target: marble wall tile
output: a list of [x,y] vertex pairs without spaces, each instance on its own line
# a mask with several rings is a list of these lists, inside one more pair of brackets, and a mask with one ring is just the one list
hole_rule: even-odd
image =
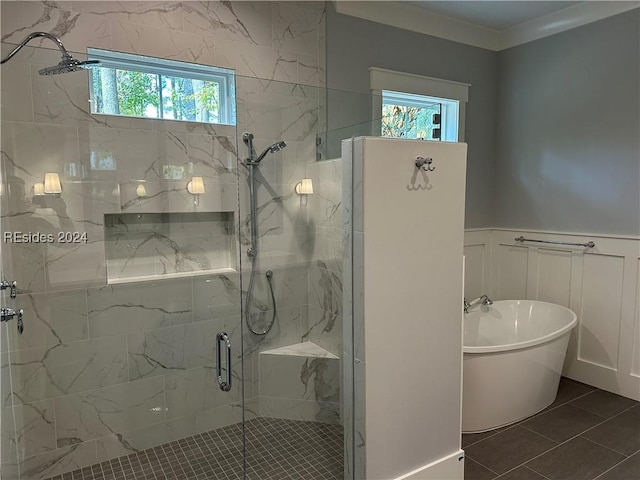
[[31,69],[29,63],[20,63],[16,56],[12,61],[2,66],[2,82],[0,86],[0,93],[2,97],[2,108],[1,113],[3,136],[6,135],[4,128],[5,121],[10,121],[29,122],[33,121],[32,97],[31,78]]
[[231,148],[235,139],[224,136],[217,136],[197,134],[188,134],[187,138],[188,168],[185,168],[185,172],[192,176],[201,176],[219,183],[237,184],[237,178],[235,166],[236,162],[236,154],[235,147]]
[[[17,2],[2,2],[1,39],[2,43],[18,43],[29,33],[33,31],[43,31],[48,32],[61,39],[68,51],[84,51],[86,44],[99,48],[107,48],[111,47],[110,24],[108,19],[99,15],[79,13],[55,8],[47,2]],[[43,39],[34,41],[33,45],[41,45],[46,48],[55,48],[54,44],[47,40]]]
[[244,417],[245,421],[253,417],[252,411],[243,414],[243,407],[241,402],[237,402],[212,409],[199,412],[196,415],[197,432],[202,433],[221,428],[242,422]]
[[[6,348],[5,348],[0,351],[0,409],[7,408],[13,404],[12,399],[13,394],[12,393],[11,385],[10,368],[9,355]],[[9,326],[3,326],[3,328],[9,328]]]
[[339,360],[335,358],[322,358],[262,353],[260,357],[260,396],[286,398],[303,400],[312,400],[318,402],[339,402],[340,381],[339,370]]
[[54,57],[45,64],[31,64],[31,74],[33,94],[33,101],[34,121],[42,123],[53,123],[61,125],[77,125],[86,123],[98,125],[105,124],[104,119],[91,115],[89,99],[89,82],[84,74],[72,75],[42,76],[37,71],[46,66],[55,65],[60,60]]
[[344,480],[353,480],[353,460],[354,450],[353,446],[354,432],[354,408],[353,401],[354,389],[353,356],[344,350],[341,356],[342,383],[341,384],[341,422],[344,427]]
[[[23,202],[26,204],[33,194],[33,184],[44,181],[45,172],[56,172],[63,178],[66,165],[80,163],[78,148],[78,129],[74,126],[33,123],[3,122],[2,131],[3,170],[8,181],[14,181],[20,179],[25,182]],[[20,210],[16,204],[15,210]]]
[[116,51],[181,61],[198,63],[205,65],[224,66],[214,56],[214,37],[148,26],[127,22],[115,21],[111,23],[112,49]]
[[288,141],[303,141],[310,135],[315,136],[317,125],[317,99],[297,98],[293,97],[287,98],[272,95],[247,93],[246,98],[247,114],[247,130],[254,132],[260,132],[258,137],[277,139]]
[[115,336],[129,333],[152,330],[169,326],[179,325],[192,322],[193,312],[191,292],[191,279],[160,280],[149,282],[142,282],[130,285],[114,285],[88,289],[88,319],[90,336],[93,338],[105,336]]
[[325,70],[321,71],[318,63],[318,59],[317,55],[313,55],[297,54],[297,68],[298,82],[302,84],[316,86],[320,86],[321,83],[320,76]]
[[44,245],[46,276],[46,291],[72,289],[106,284],[105,249],[103,239],[94,239],[95,235],[85,243],[52,243]]
[[[111,181],[78,181],[62,180],[62,193],[60,197],[64,202],[58,214],[61,218],[61,226],[67,216],[69,221],[65,231],[78,232],[86,232],[88,236],[88,241],[92,242],[103,239],[104,215],[108,213],[119,212],[120,208],[118,183]],[[42,196],[36,200],[40,206],[46,208],[53,204],[55,198],[48,196]]]
[[282,50],[317,57],[318,53],[319,27],[324,11],[324,5],[320,2],[278,2],[273,4],[273,46]]
[[16,328],[8,328],[9,349],[14,350],[26,349],[36,347],[47,347],[86,339],[88,335],[87,320],[87,299],[85,290],[70,290],[53,293],[22,294],[17,297],[16,302],[24,311],[25,328],[23,333],[19,334]]
[[13,412],[13,408],[3,408],[0,412],[0,475],[4,478],[18,478],[18,467],[20,460],[18,453],[17,442],[17,438],[15,432],[15,428]]
[[237,318],[228,318],[159,329],[146,332],[136,332],[128,335],[129,360],[129,376],[130,380],[174,372],[178,372],[201,366],[214,364],[214,350],[216,339],[216,334],[223,329],[230,335],[232,344],[236,346],[234,357],[240,355],[240,324]]
[[[3,248],[2,254],[3,272],[6,278],[10,278],[16,281],[18,285],[18,292],[23,293],[37,293],[45,291],[46,277],[44,255],[44,248],[42,244],[35,243],[31,244],[11,244],[10,248]],[[3,231],[12,231],[5,226],[5,221],[2,226]]]
[[174,30],[182,30],[183,26],[183,14],[181,2],[143,1],[74,1],[69,3],[70,9],[76,12],[96,14],[113,20],[124,21]]
[[164,385],[161,376],[113,386],[55,398],[55,414],[57,438],[57,447],[64,447],[111,435],[148,426],[165,421]]
[[[296,307],[292,307],[280,305],[277,310],[276,320],[269,334],[265,336],[257,336],[253,334],[247,333],[244,340],[245,350],[245,358],[251,359],[253,371],[258,371],[258,353],[262,351],[289,345],[297,344],[304,340],[303,337],[308,328],[307,310],[306,306]],[[272,310],[270,309],[260,313],[256,310],[252,310],[252,325],[256,330],[264,329],[266,321],[270,321],[272,317]],[[256,373],[254,378],[256,389],[259,378]]]
[[20,465],[20,478],[27,478],[30,480],[41,480],[90,465],[95,464],[97,459],[95,442],[88,442],[67,447],[60,448],[41,454],[30,456],[24,459]]
[[338,403],[330,402],[322,402],[285,398],[260,396],[260,416],[267,417],[281,418],[294,420],[311,421],[336,424],[340,422],[339,413],[340,407]]
[[343,318],[334,312],[322,309],[314,305],[308,305],[308,310],[309,324],[308,329],[303,336],[303,341],[310,341],[320,346],[335,355],[339,356],[343,348]]
[[297,55],[267,47],[226,40],[215,40],[215,61],[218,66],[235,69],[237,75],[287,82],[297,82]]
[[244,2],[203,2],[187,1],[183,3],[184,13],[184,31],[208,35],[214,35],[216,39],[229,40],[240,43],[272,47],[272,29],[271,2],[250,1]]
[[29,402],[121,383],[127,381],[127,363],[125,338],[120,336],[86,340],[64,344],[59,344],[49,348],[35,348],[17,351],[11,355],[11,369],[14,400],[20,403]]
[[236,317],[240,316],[241,302],[240,279],[239,273],[230,273],[211,276],[201,276],[193,278],[193,293],[194,319],[197,321],[210,320],[215,318]]
[[17,450],[18,456],[21,459],[56,449],[56,438],[55,423],[52,398],[44,401],[23,404],[2,410],[2,442],[8,442],[8,446],[2,445],[3,455],[8,462],[14,461],[13,452]]
[[[170,373],[165,376],[167,411],[167,419],[185,416],[208,411],[211,416],[217,408],[232,404],[241,404],[242,396],[240,362],[236,360],[233,366],[232,389],[225,393],[218,387],[216,370],[214,365],[204,366],[179,372]],[[210,419],[211,423],[216,419]]]
[[[309,279],[309,303],[319,308],[327,313],[327,321],[333,318],[342,316],[342,296],[343,286],[341,274],[326,268],[328,266],[323,262],[319,261],[310,268]],[[330,331],[331,327],[328,323],[324,328]]]
[[[307,169],[312,165],[316,163],[315,157],[316,145],[314,132],[306,137],[303,141],[287,141],[287,147],[281,151],[275,163],[276,175],[276,179],[277,183],[290,186],[291,190],[295,190],[295,185],[303,178],[308,178]],[[303,202],[300,201],[300,197],[296,196],[297,200],[295,207],[300,211],[308,214],[309,208],[303,206]],[[313,202],[306,201],[308,205]],[[311,198],[306,199],[311,201]]]

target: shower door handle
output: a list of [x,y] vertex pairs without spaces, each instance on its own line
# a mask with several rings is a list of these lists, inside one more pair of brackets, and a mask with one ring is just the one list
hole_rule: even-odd
[[[229,337],[226,332],[218,332],[216,339],[216,363],[217,381],[220,389],[226,392],[230,391],[232,383],[231,360],[232,357],[231,352],[231,345]],[[226,361],[226,382],[222,377],[222,360],[221,349],[220,345],[222,341],[226,355],[225,354]]]

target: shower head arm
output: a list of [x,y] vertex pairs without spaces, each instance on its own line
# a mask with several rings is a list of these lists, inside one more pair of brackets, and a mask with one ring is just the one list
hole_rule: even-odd
[[61,41],[58,38],[51,34],[46,32],[32,32],[23,40],[4,58],[0,62],[0,64],[4,64],[10,59],[32,40],[36,38],[43,37],[47,38],[55,43],[61,51],[63,59],[69,59],[72,57],[65,48]]

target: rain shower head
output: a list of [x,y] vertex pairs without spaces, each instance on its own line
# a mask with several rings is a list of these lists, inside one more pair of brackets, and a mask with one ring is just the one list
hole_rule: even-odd
[[54,75],[68,73],[90,68],[99,64],[100,62],[96,60],[80,61],[70,56],[64,57],[57,65],[39,70],[39,75]]
[[22,41],[4,58],[0,62],[0,64],[4,64],[32,40],[39,37],[44,37],[54,42],[58,47],[62,54],[62,58],[59,64],[41,69],[39,72],[40,75],[53,75],[67,73],[89,68],[99,64],[100,62],[96,60],[80,61],[72,57],[58,38],[51,34],[46,32],[32,32]]

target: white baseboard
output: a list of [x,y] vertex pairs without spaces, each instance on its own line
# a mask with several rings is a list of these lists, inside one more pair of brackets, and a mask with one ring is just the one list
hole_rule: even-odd
[[394,479],[395,480],[463,480],[464,476],[464,452],[460,450],[448,456],[426,465]]

